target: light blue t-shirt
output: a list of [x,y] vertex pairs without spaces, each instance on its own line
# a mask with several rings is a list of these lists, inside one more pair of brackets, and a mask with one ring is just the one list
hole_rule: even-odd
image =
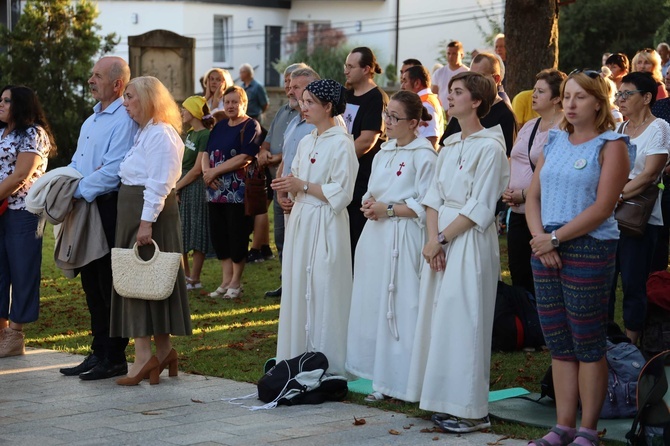
[[[540,173],[541,191],[541,219],[544,227],[560,227],[566,224],[595,202],[601,173],[599,158],[601,149],[606,142],[622,139],[627,143],[632,164],[634,154],[628,140],[628,136],[611,131],[607,131],[582,144],[574,145],[568,139],[568,132],[561,130],[550,130],[547,143],[544,148],[544,164]],[[613,212],[599,227],[589,233],[592,237],[602,240],[619,239],[619,231]]]

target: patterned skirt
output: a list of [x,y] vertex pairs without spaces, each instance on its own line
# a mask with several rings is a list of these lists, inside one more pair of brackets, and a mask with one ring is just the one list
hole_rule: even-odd
[[202,177],[200,177],[187,186],[181,189],[179,208],[182,229],[183,253],[187,253],[193,250],[199,251],[205,253],[211,253],[213,250],[209,235],[209,222],[207,202],[206,187]]

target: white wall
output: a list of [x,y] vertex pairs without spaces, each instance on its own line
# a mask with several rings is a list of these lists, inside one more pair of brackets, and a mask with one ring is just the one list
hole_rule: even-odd
[[[200,89],[196,82],[211,66],[218,66],[229,69],[234,78],[238,77],[237,69],[241,64],[246,62],[257,68],[255,77],[259,82],[264,83],[264,40],[265,26],[283,26],[287,23],[288,9],[256,8],[241,6],[191,2],[129,1],[100,1],[96,3],[100,14],[97,21],[101,26],[101,35],[113,32],[122,37],[113,54],[128,59],[128,36],[139,35],[155,29],[165,29],[187,37],[196,38],[195,63],[195,71],[196,89]],[[232,60],[225,64],[213,64],[213,19],[215,15],[232,16]],[[252,18],[253,28],[247,29],[248,18]],[[137,14],[137,24],[133,24],[133,14]]]
[[[232,15],[232,61],[222,68],[233,68],[231,74],[236,78],[239,65],[246,62],[258,67],[256,77],[259,82],[264,83],[264,26],[283,26],[283,35],[289,32],[293,21],[329,21],[333,27],[341,28],[348,35],[348,45],[372,47],[382,68],[395,60],[395,25],[396,1],[400,1],[400,25],[398,61],[415,57],[431,68],[439,56],[439,41],[456,39],[462,41],[466,51],[484,47],[484,40],[473,17],[482,14],[477,0],[427,0],[339,1],[293,0],[291,10],[193,2],[163,1],[116,1],[104,0],[97,3],[100,14],[98,21],[104,34],[115,32],[122,38],[114,54],[128,59],[128,36],[137,35],[156,29],[164,29],[189,37],[196,38],[195,73],[196,80],[213,65],[213,16],[218,15]],[[492,4],[501,24],[504,0],[478,0],[485,9]],[[488,22],[483,18],[477,22],[488,32]],[[253,28],[247,29],[248,18],[253,20]],[[133,14],[137,14],[138,24],[132,24]],[[360,20],[361,31],[354,29]],[[282,44],[282,54],[286,48]]]
[[[501,24],[505,0],[479,0],[479,5],[477,0],[401,0],[371,1],[341,1],[293,0],[289,20],[330,20],[333,27],[342,28],[348,36],[348,43],[357,46],[367,46],[373,49],[382,68],[395,60],[395,32],[396,2],[400,1],[398,62],[408,58],[418,58],[425,66],[432,67],[439,55],[440,40],[460,40],[464,45],[465,51],[485,47],[484,38],[476,26],[475,16],[482,16],[481,7],[487,8],[494,5],[492,12]],[[486,32],[490,32],[487,19],[479,19],[479,23]],[[362,27],[361,31],[355,31],[355,25],[360,20]]]

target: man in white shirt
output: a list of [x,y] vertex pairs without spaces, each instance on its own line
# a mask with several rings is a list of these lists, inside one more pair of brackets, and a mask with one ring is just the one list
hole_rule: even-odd
[[456,74],[470,70],[461,62],[464,55],[463,46],[460,41],[451,41],[447,46],[447,64],[433,73],[432,86],[433,93],[437,94],[443,107],[447,104],[448,88],[450,79]]
[[[83,175],[74,194],[74,198],[96,202],[109,248],[114,248],[118,190],[120,182],[119,165],[132,145],[139,126],[129,116],[122,104],[125,87],[130,79],[130,70],[126,61],[119,57],[107,57],[99,59],[88,82],[92,95],[98,102],[93,109],[94,113],[82,125],[76,151],[69,166],[74,168]],[[92,353],[80,364],[74,367],[59,369],[65,376],[78,376],[84,380],[97,380],[127,374],[125,351],[128,342],[128,338],[110,337],[110,311],[112,286],[111,253],[89,263],[80,270],[82,284],[91,317]]]
[[401,79],[401,89],[417,93],[420,97],[424,106],[432,117],[432,121],[422,121],[418,129],[419,135],[426,138],[437,148],[439,139],[445,131],[444,115],[444,111],[436,94],[431,92],[431,79],[428,70],[422,66],[413,66],[407,68],[404,72]]

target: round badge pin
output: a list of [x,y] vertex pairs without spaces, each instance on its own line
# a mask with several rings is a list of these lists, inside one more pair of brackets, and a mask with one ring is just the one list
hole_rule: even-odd
[[586,167],[587,163],[587,160],[585,159],[579,159],[577,160],[576,160],[573,167],[576,169],[580,170]]

